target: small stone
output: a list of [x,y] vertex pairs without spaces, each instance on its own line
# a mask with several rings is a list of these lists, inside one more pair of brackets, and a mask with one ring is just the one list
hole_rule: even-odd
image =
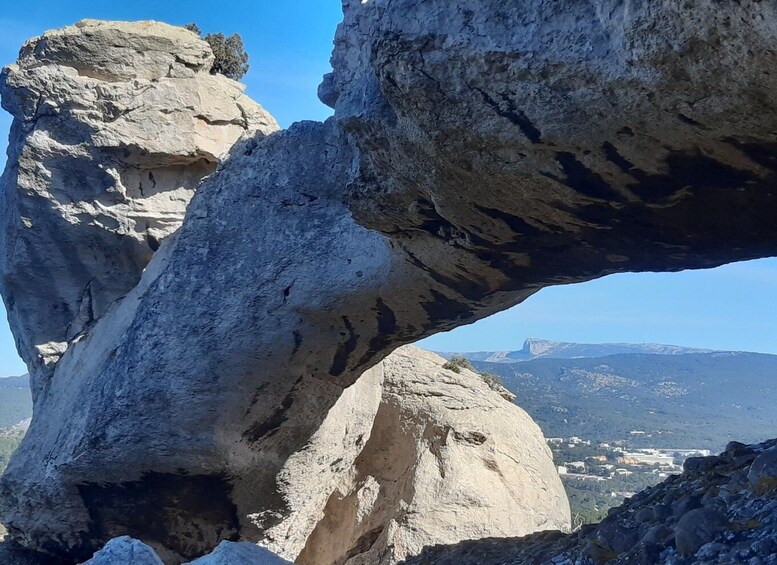
[[668,519],[673,514],[672,510],[670,506],[666,504],[658,504],[653,507],[653,520],[662,522]]
[[674,536],[674,532],[667,526],[663,524],[658,524],[648,530],[641,540],[642,544],[649,544],[664,545]]
[[755,554],[765,556],[777,552],[777,540],[767,537],[756,541],[752,545],[752,549]]
[[675,517],[681,517],[691,510],[701,507],[700,497],[690,494],[686,494],[672,504],[672,512]]
[[653,520],[654,516],[653,508],[647,507],[639,510],[636,514],[634,518],[637,523],[643,523]]

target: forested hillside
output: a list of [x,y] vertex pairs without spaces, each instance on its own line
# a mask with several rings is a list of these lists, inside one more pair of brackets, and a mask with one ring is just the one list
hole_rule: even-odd
[[777,356],[747,353],[710,352],[678,355],[624,354],[601,357],[569,359],[539,358],[517,363],[472,362],[478,369],[499,375],[506,387],[517,396],[516,403],[528,411],[542,427],[547,436],[577,436],[600,442],[627,439],[630,445],[670,448],[704,448],[719,452],[730,439],[752,442],[777,435],[777,412],[773,408],[777,395]]

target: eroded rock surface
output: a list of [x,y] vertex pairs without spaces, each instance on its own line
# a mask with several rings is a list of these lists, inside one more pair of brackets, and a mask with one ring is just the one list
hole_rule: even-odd
[[[323,124],[303,122],[280,134],[241,143],[195,195],[180,231],[154,255],[139,284],[69,345],[36,403],[31,429],[1,482],[4,519],[19,542],[66,557],[82,555],[115,535],[150,528],[136,517],[157,511],[153,537],[172,556],[200,555],[224,539],[260,539],[294,512],[278,481],[289,458],[307,445],[344,389],[397,347],[510,307],[543,287],[586,280],[614,272],[697,268],[777,253],[775,73],[777,18],[770,2],[591,2],[347,0],[333,55],[334,73],[321,85],[321,98],[335,106],[335,117]],[[12,320],[20,345],[41,312],[17,313]],[[11,148],[10,172],[20,163],[18,143]],[[33,100],[18,88],[5,96]],[[183,509],[166,501],[187,499]]]
[[214,551],[207,555],[193,561],[188,565],[290,565],[290,562],[283,559],[269,551],[248,542],[242,542],[238,543],[225,541],[220,543]]
[[217,164],[242,134],[269,133],[279,128],[273,118],[243,93],[243,86],[224,77],[208,74],[214,58],[209,46],[189,31],[155,22],[104,22],[85,20],[73,26],[49,32],[24,44],[17,63],[4,69],[0,83],[3,107],[15,117],[9,147],[9,165],[2,179],[3,226],[0,232],[0,271],[4,297],[22,357],[31,368],[34,394],[38,393],[68,343],[104,313],[112,302],[134,287],[154,251],[181,224],[187,205],[201,179],[214,171]]
[[132,538],[128,536],[124,536],[111,540],[89,560],[84,563],[84,565],[163,565],[162,561],[156,554],[152,548],[138,540]]
[[370,565],[395,563],[431,544],[549,529],[569,529],[570,521],[569,504],[541,431],[524,411],[501,397],[476,374],[465,369],[460,374],[443,368],[444,359],[433,353],[409,346],[400,348],[347,389],[304,450],[291,456],[278,478],[290,511],[290,516],[266,532],[261,543],[299,564],[321,565],[333,563]]

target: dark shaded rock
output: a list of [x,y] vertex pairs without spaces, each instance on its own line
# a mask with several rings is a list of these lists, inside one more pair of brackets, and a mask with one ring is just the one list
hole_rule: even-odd
[[612,521],[605,520],[598,529],[598,536],[605,547],[609,548],[617,554],[622,553],[634,547],[639,538],[639,534],[637,530],[623,526]]
[[773,447],[758,455],[753,462],[748,473],[747,478],[752,488],[759,494],[764,494],[770,492],[777,491],[777,447]]
[[679,518],[683,516],[688,512],[694,509],[697,509],[701,507],[701,497],[693,494],[685,494],[671,504],[673,516]]
[[47,555],[37,553],[26,549],[12,540],[0,541],[0,564],[5,565],[59,565],[59,560]]
[[652,509],[653,516],[653,520],[657,521],[662,522],[666,520],[673,515],[671,507],[665,504],[656,504]]
[[675,542],[678,553],[685,555],[692,555],[703,545],[713,540],[717,534],[727,526],[728,522],[723,514],[704,508],[697,508],[688,512],[679,520],[675,529]]
[[720,463],[722,459],[715,457],[689,457],[683,464],[683,468],[684,474],[691,476],[695,476],[703,474],[716,467]]
[[640,541],[644,544],[651,545],[659,545],[661,546],[666,545],[667,541],[674,537],[674,531],[666,525],[662,524],[658,524],[651,527],[645,534]]

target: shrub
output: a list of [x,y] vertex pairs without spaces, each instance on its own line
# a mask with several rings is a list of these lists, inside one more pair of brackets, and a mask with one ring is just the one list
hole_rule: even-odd
[[480,375],[484,382],[492,389],[497,391],[501,391],[504,387],[502,380],[498,376],[493,373],[487,372],[481,372]]
[[[242,38],[239,34],[233,34],[227,37],[222,33],[208,34],[202,38],[210,45],[215,57],[214,63],[211,69],[211,74],[221,74],[235,80],[241,80],[248,71],[249,67],[248,61],[249,57],[244,48]],[[201,36],[202,32],[196,24],[192,23],[183,27]]]
[[444,369],[450,370],[456,373],[460,373],[462,368],[467,369],[471,371],[476,372],[474,368],[471,364],[464,356],[453,355],[450,360],[446,362],[443,366]]

